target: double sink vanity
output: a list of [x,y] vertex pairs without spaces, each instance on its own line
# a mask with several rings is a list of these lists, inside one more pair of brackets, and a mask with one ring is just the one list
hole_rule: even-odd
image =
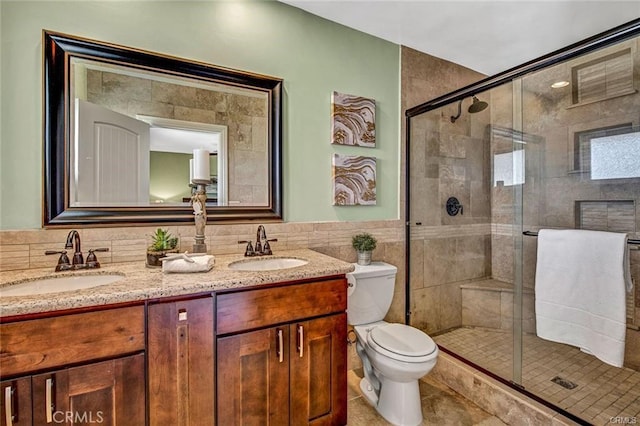
[[135,262],[107,265],[97,270],[53,273],[50,269],[0,272],[0,331],[1,425],[87,424],[148,425],[326,424],[346,425],[346,321],[347,289],[345,274],[353,269],[353,265],[310,250],[297,250],[248,260],[240,255],[216,256],[214,269],[207,273],[167,274]]

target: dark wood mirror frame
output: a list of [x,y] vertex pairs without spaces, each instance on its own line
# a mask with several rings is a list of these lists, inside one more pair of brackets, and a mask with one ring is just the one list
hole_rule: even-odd
[[269,172],[269,206],[207,206],[208,222],[229,221],[282,220],[282,79],[225,68],[169,56],[44,30],[43,35],[43,114],[44,136],[43,223],[45,227],[80,225],[122,226],[138,224],[193,222],[193,209],[187,206],[99,207],[69,207],[69,194],[70,100],[70,68],[71,58],[83,58],[131,67],[136,69],[151,70],[172,76],[187,77],[199,81],[213,82],[234,86],[259,90],[268,94],[269,114],[268,144]]

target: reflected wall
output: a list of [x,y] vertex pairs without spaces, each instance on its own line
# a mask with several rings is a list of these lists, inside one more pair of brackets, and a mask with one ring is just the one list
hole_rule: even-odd
[[[86,74],[78,80],[85,84],[79,89],[76,83],[75,93],[83,99],[111,110],[135,118],[141,116],[227,126],[228,191],[228,203],[233,206],[268,206],[269,187],[268,108],[267,95],[263,93],[253,93],[247,89],[210,88],[181,85],[165,81],[159,81],[105,71],[81,68]],[[158,176],[150,181],[150,187],[159,189],[151,192],[150,202],[161,200],[167,203],[183,203],[182,199],[190,196],[188,168],[188,158],[180,161],[182,172],[180,182],[184,183],[184,189],[176,190],[161,185],[160,181],[169,179]],[[176,152],[182,152],[176,147]]]

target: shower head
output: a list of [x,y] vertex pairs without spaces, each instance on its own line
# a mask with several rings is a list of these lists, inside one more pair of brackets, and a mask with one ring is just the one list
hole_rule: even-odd
[[476,113],[482,111],[488,107],[488,103],[487,102],[481,101],[475,96],[473,96],[473,101],[472,105],[468,108],[468,112],[471,113]]
[[[476,113],[482,111],[488,107],[488,103],[480,100],[475,96],[473,96],[473,100],[472,105],[469,106],[468,111],[470,113]],[[458,111],[456,115],[450,117],[450,120],[453,124],[461,115],[462,111],[461,107],[462,103],[462,99],[458,103]]]

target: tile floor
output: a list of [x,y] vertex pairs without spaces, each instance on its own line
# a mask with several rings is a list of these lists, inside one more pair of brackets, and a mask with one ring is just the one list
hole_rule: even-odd
[[[471,426],[475,425],[488,426],[505,426],[505,424],[496,417],[489,414],[470,401],[461,396],[436,380],[430,379],[428,375],[420,381],[420,391],[422,399],[423,425],[454,426]],[[362,376],[362,369],[348,371],[348,426],[378,426],[389,425],[360,394],[359,387],[359,382]]]
[[[596,425],[605,425],[613,423],[625,423],[640,424],[640,372],[627,368],[617,368],[606,364],[574,347],[541,339],[531,334],[524,334],[523,339],[523,384],[527,390]],[[513,337],[511,331],[474,327],[462,327],[434,337],[435,342],[506,379],[512,378],[512,353]],[[559,377],[576,385],[573,389],[568,389],[550,380]]]

